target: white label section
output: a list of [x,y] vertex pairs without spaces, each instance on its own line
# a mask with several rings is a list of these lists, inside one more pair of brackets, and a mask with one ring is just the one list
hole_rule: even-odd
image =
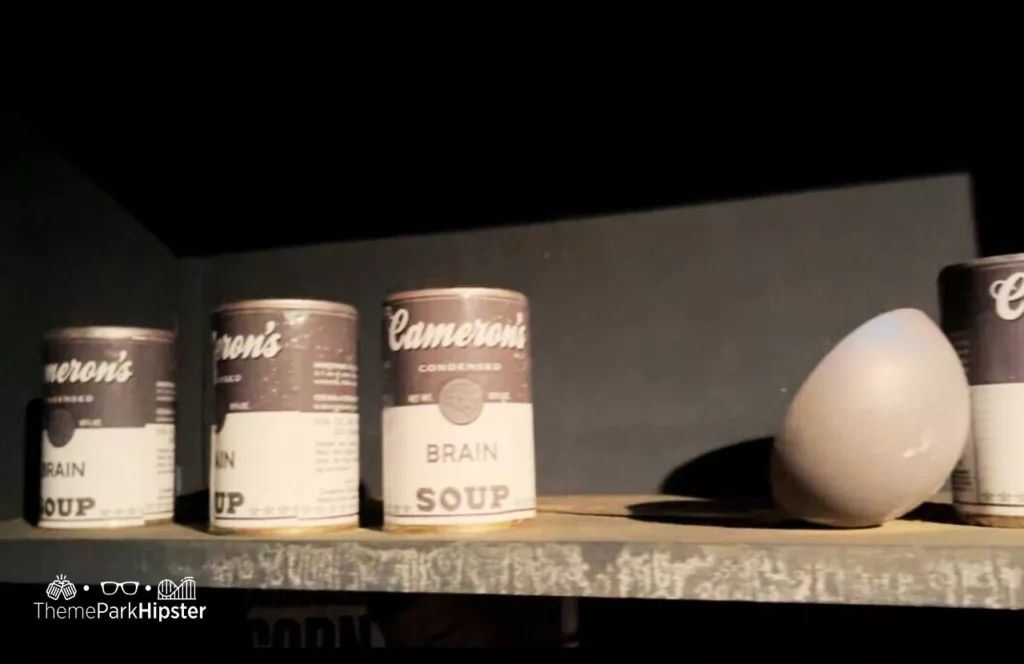
[[214,525],[234,529],[268,529],[307,526],[352,524],[358,522],[358,416],[354,414],[334,414],[287,412],[229,413],[220,433],[214,435],[212,466],[211,521]]
[[211,523],[230,528],[272,528],[293,526],[298,512],[297,475],[302,452],[302,432],[298,429],[299,413],[287,412],[228,413],[221,431],[214,437],[211,485]]
[[384,519],[390,524],[443,526],[457,524],[493,523],[534,517],[536,503],[535,472],[532,404],[487,403],[477,421],[467,425],[455,425],[445,419],[436,404],[385,408],[383,415]]
[[310,445],[306,465],[301,468],[300,487],[304,494],[299,511],[299,525],[332,525],[358,522],[359,508],[359,456],[358,415],[353,413],[304,413],[300,416],[304,419]]
[[144,525],[145,506],[150,497],[152,478],[149,463],[152,457],[152,438],[144,428],[82,428],[78,429],[69,443],[62,447],[53,446],[44,430],[43,436],[41,492],[42,508],[39,526],[51,528],[104,528]]
[[1013,516],[1024,516],[1024,383],[971,386],[972,408],[972,439],[954,475],[956,508],[965,513]]
[[146,520],[173,518],[174,510],[176,476],[175,461],[175,427],[171,424],[152,424],[146,426],[147,435],[152,441],[154,478],[153,482],[149,485],[152,490],[151,497],[146,506]]

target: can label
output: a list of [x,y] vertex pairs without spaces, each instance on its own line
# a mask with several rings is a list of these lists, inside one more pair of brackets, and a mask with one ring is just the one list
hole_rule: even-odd
[[983,266],[950,268],[941,275],[940,282],[944,329],[963,360],[970,386],[972,406],[972,430],[969,442],[952,478],[954,500],[960,510],[968,513],[1024,517],[1024,262]]
[[536,498],[528,313],[525,301],[478,294],[466,297],[457,290],[450,295],[434,295],[391,303],[385,307],[384,351],[385,381],[383,420],[384,510],[387,524],[427,526],[492,523],[534,517]]
[[154,345],[153,351],[159,355],[156,366],[161,370],[156,386],[156,415],[159,425],[155,430],[156,436],[152,465],[156,479],[150,487],[151,501],[147,504],[146,521],[173,519],[177,486],[175,435],[176,397],[176,386],[174,375],[176,365],[175,348],[170,344]]
[[299,310],[268,309],[225,312],[215,316],[214,331],[216,425],[214,430],[211,478],[211,520],[214,525],[235,529],[341,525],[358,522],[359,477],[356,350],[356,322],[354,314]]
[[44,377],[44,422],[41,477],[41,525],[52,527],[107,527],[140,525],[157,514],[173,515],[174,491],[174,353],[172,343],[137,340],[95,339],[63,339],[46,342]]

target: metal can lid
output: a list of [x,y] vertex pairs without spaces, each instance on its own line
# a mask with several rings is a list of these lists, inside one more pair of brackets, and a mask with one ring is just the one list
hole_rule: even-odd
[[961,264],[964,267],[970,268],[994,266],[1013,263],[1024,263],[1024,253],[1011,254],[979,258],[971,260]]
[[48,341],[69,340],[135,340],[174,343],[176,335],[172,331],[149,328],[110,326],[83,326],[79,327],[60,328],[51,330],[44,335],[44,339]]
[[302,310],[348,315],[353,317],[357,315],[357,311],[354,306],[338,302],[307,299],[274,299],[257,299],[240,301],[223,304],[215,310],[216,314],[224,313],[250,311]]
[[468,287],[432,288],[398,292],[388,296],[385,301],[387,303],[420,299],[457,298],[479,298],[509,300],[526,302],[528,298],[523,294],[514,290],[486,287]]

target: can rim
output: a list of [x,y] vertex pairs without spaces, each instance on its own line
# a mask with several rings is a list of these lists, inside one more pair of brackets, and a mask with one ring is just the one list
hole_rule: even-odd
[[214,314],[245,311],[296,309],[348,314],[353,316],[357,315],[357,310],[354,306],[343,303],[323,300],[288,298],[267,298],[236,301],[223,304],[215,309]]
[[980,267],[1005,264],[1008,263],[1024,261],[1024,253],[1011,254],[979,258],[971,260],[961,264],[964,267]]
[[419,299],[431,299],[445,297],[489,297],[495,299],[518,301],[526,302],[527,298],[524,294],[514,290],[499,288],[468,286],[460,287],[435,288],[401,291],[388,295],[385,302],[405,301]]
[[176,338],[176,332],[152,328],[112,326],[80,326],[78,327],[58,328],[50,330],[44,334],[44,340],[86,340],[90,339],[103,340],[137,340],[163,342],[174,342]]

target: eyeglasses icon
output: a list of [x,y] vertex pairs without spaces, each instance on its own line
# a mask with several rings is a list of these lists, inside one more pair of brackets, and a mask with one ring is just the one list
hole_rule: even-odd
[[100,583],[100,588],[104,595],[114,595],[120,589],[123,594],[130,596],[135,595],[139,587],[139,583],[133,581],[119,582],[108,581]]

